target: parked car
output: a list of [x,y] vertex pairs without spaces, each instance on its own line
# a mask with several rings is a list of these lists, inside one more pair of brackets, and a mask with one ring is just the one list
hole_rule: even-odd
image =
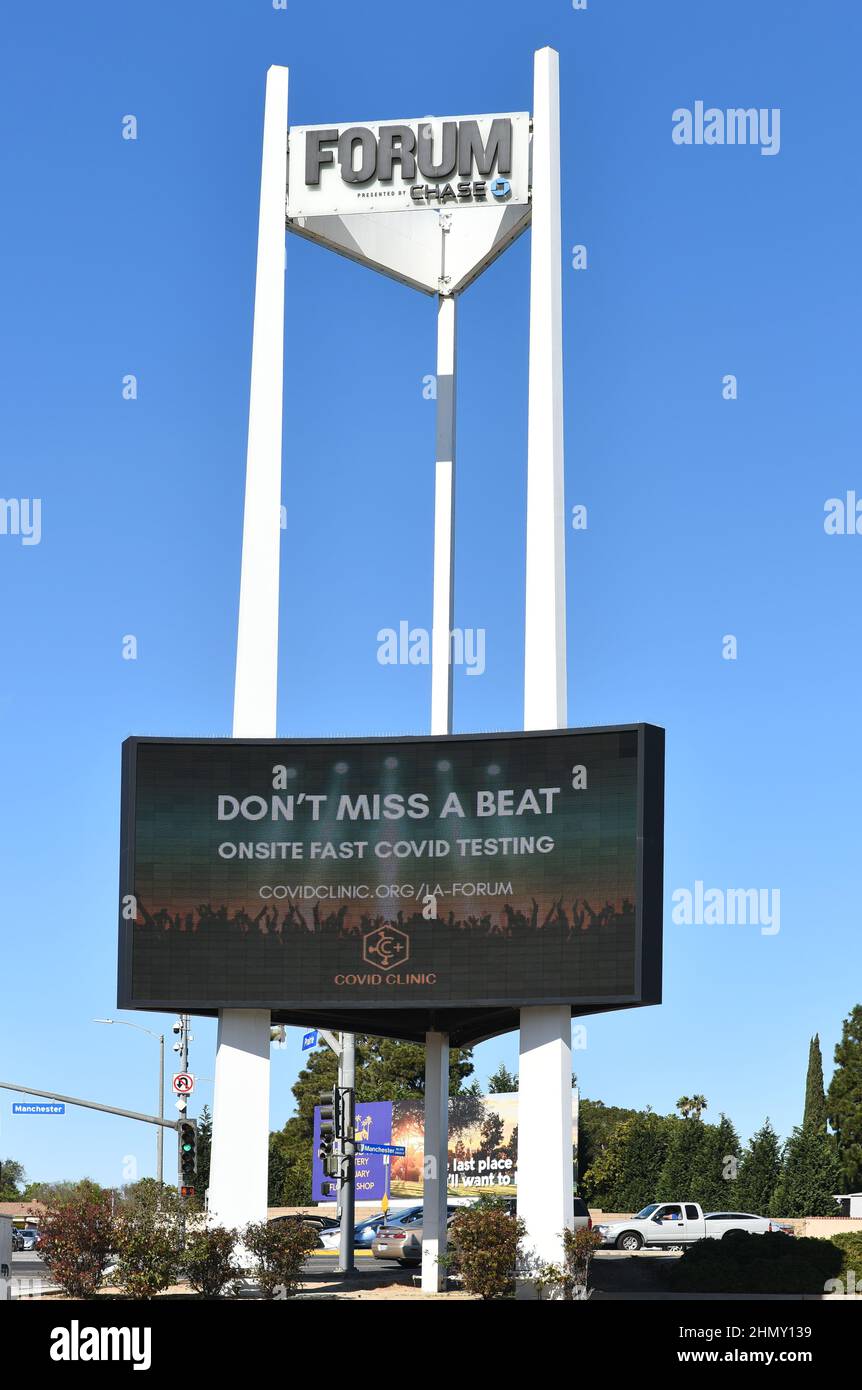
[[[392,1259],[404,1265],[420,1263],[422,1256],[423,1220],[421,1212],[410,1220],[400,1220],[396,1223],[385,1225],[378,1230],[371,1247],[374,1257],[381,1260]],[[465,1208],[462,1204],[457,1205],[449,1204],[447,1208],[447,1225],[450,1225],[455,1216]]]
[[788,1231],[776,1221],[750,1213],[730,1212],[704,1213],[700,1205],[694,1202],[677,1203],[651,1203],[633,1217],[618,1222],[599,1224],[596,1228],[602,1236],[604,1246],[635,1252],[645,1246],[685,1246],[706,1238],[721,1238],[732,1231],[741,1230],[756,1234]]
[[[422,1205],[415,1205],[400,1211],[386,1215],[382,1212],[358,1221],[354,1228],[354,1249],[370,1248],[377,1233],[387,1224],[395,1225],[406,1220],[411,1221],[422,1214]],[[340,1228],[336,1226],[321,1232],[321,1244],[325,1249],[338,1249],[340,1241]]]
[[26,1228],[13,1228],[12,1235],[12,1245],[13,1251],[32,1251],[37,1249],[39,1240],[39,1231],[35,1228],[24,1227]]
[[299,1223],[313,1230],[318,1238],[318,1245],[323,1244],[322,1238],[325,1233],[335,1230],[336,1238],[339,1230],[339,1224],[337,1220],[331,1217],[314,1213],[310,1214],[304,1213],[291,1213],[271,1218],[272,1223],[283,1222]]
[[573,1229],[592,1229],[593,1223],[587,1205],[583,1198],[575,1195],[573,1199]]

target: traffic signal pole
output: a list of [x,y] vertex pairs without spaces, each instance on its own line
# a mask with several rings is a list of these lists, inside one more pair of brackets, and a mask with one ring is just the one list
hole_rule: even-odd
[[349,1273],[355,1271],[354,1254],[355,1201],[355,1035],[343,1032],[340,1065],[343,1107],[341,1154],[339,1180],[340,1210],[340,1235],[338,1273]]

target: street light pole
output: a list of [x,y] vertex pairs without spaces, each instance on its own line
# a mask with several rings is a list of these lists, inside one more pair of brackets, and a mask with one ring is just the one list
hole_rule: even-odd
[[[164,1053],[165,1035],[156,1033],[140,1025],[123,1020],[107,1019],[93,1019],[94,1023],[109,1025],[117,1024],[129,1027],[145,1033],[159,1042],[159,1092],[158,1115],[160,1119],[164,1119]],[[157,1180],[159,1185],[163,1185],[164,1171],[164,1128],[160,1125],[157,1131]]]
[[[159,1108],[158,1112],[160,1117],[164,1117],[164,1059],[165,1037],[163,1033],[159,1035],[160,1058],[159,1069]],[[164,1129],[159,1127],[157,1135],[158,1146],[157,1151],[157,1180],[160,1186],[164,1183]]]

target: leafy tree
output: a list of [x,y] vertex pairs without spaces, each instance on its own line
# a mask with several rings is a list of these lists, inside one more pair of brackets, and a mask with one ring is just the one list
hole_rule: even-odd
[[774,1214],[774,1195],[782,1170],[781,1148],[777,1135],[768,1118],[762,1127],[753,1136],[741,1159],[737,1181],[734,1191],[733,1204],[740,1209],[763,1215]]
[[592,1165],[583,1175],[582,1188],[590,1203],[611,1211],[636,1211],[658,1196],[658,1188],[674,1130],[682,1123],[671,1117],[663,1117],[650,1112],[637,1112],[617,1126]]
[[826,1134],[797,1126],[785,1146],[783,1157],[783,1170],[773,1198],[773,1216],[794,1217],[832,1215],[840,1214],[833,1195],[839,1190],[840,1173],[833,1146]]
[[827,1114],[835,1134],[840,1175],[840,1184],[846,1192],[862,1190],[862,1005],[856,1005],[844,1022],[841,1040],[836,1046],[834,1056],[836,1067],[827,1094]]
[[95,1196],[82,1183],[79,1188],[49,1207],[40,1225],[40,1253],[56,1282],[71,1299],[88,1299],[94,1297],[103,1280],[104,1274],[114,1243],[111,1194],[97,1189]]
[[823,1064],[819,1037],[816,1033],[810,1042],[808,1067],[806,1081],[803,1127],[821,1133],[827,1133],[827,1121],[823,1074]]
[[616,1129],[624,1120],[631,1119],[641,1112],[626,1108],[607,1106],[603,1102],[582,1098],[579,1107],[578,1134],[578,1167],[582,1183],[586,1172],[594,1165]]
[[50,1207],[59,1205],[74,1198],[97,1200],[104,1191],[100,1185],[87,1177],[77,1181],[37,1182],[28,1184],[24,1193],[24,1199],[30,1201],[38,1201]]
[[20,1200],[22,1195],[20,1188],[24,1184],[25,1172],[23,1165],[11,1158],[7,1158],[0,1161],[0,1201],[13,1201]]
[[519,1076],[510,1072],[502,1062],[495,1072],[488,1079],[488,1094],[500,1094],[516,1092],[519,1086]]
[[197,1121],[197,1169],[195,1177],[196,1194],[200,1192],[201,1198],[209,1186],[212,1139],[212,1117],[209,1107],[205,1105]]

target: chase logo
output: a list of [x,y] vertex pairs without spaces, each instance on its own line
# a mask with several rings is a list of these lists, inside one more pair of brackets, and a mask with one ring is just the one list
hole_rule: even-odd
[[505,200],[511,197],[511,185],[508,179],[499,177],[492,181],[490,188],[493,197],[501,201]]

